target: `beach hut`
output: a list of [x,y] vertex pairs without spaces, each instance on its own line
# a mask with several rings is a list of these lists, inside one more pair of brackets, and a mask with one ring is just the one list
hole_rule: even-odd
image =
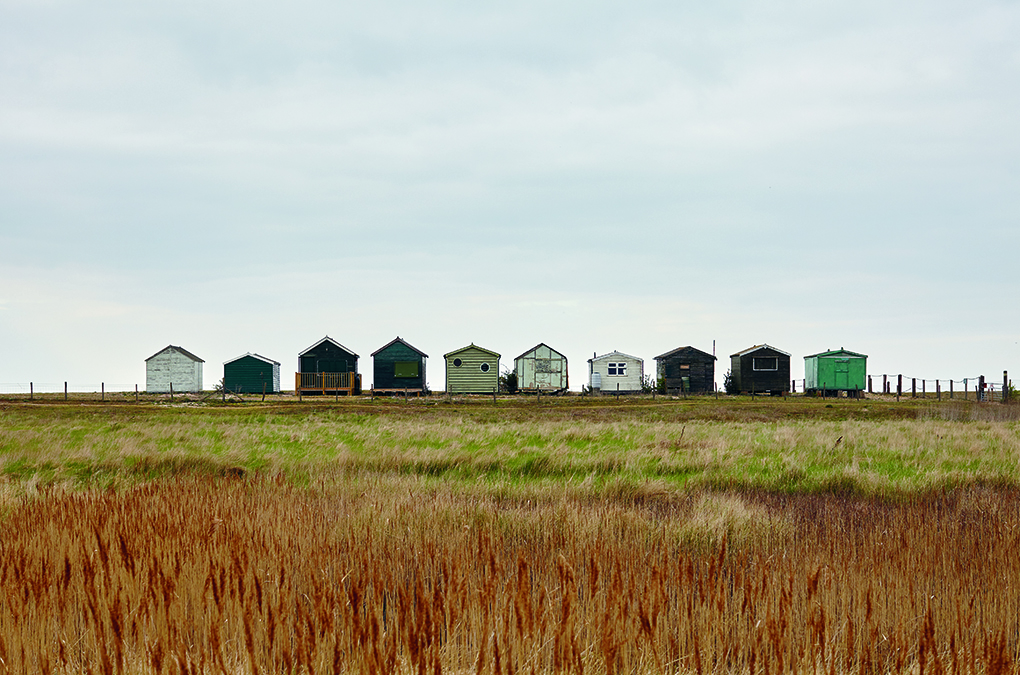
[[307,394],[342,394],[349,395],[361,393],[361,378],[358,372],[358,355],[331,338],[327,336],[298,354],[299,369],[295,379],[295,388],[298,393]]
[[823,352],[805,357],[805,391],[811,393],[821,392],[825,395],[833,395],[839,392],[847,392],[850,397],[860,396],[865,391],[867,372],[867,355],[842,349]]
[[589,368],[589,387],[594,392],[602,392],[612,394],[641,393],[644,375],[644,364],[643,359],[616,351],[601,355],[593,355],[593,358],[588,360]]
[[181,392],[197,392],[203,389],[203,360],[180,346],[169,345],[146,360],[146,391],[152,393]]
[[446,366],[446,392],[451,393],[491,393],[498,387],[499,367],[500,354],[477,346],[472,344],[444,355]]
[[264,393],[279,393],[281,389],[280,363],[266,357],[251,352],[224,362],[224,376],[223,381],[225,390],[236,394],[247,393],[251,394]]
[[517,379],[518,388],[523,391],[548,391],[553,392],[564,391],[569,388],[567,357],[544,343],[540,343],[516,358],[514,362],[514,368]]
[[658,382],[662,383],[668,393],[674,391],[693,394],[710,393],[715,390],[715,367],[716,357],[691,346],[680,347],[655,357]]
[[731,355],[731,375],[738,391],[742,393],[781,395],[790,391],[790,354],[766,344],[760,344]]
[[405,341],[399,336],[372,354],[373,362],[373,393],[394,393],[398,392],[422,394],[426,391],[426,370],[425,363],[428,356]]

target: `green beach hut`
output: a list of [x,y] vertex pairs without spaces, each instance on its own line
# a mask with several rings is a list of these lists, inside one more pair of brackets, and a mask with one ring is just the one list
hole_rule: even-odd
[[866,385],[867,369],[867,355],[842,349],[823,352],[805,357],[805,390],[809,393],[821,392],[826,395],[832,395],[845,391],[852,397],[857,397],[863,394]]
[[224,387],[228,392],[253,394],[260,393],[279,393],[281,389],[280,370],[280,363],[266,357],[252,353],[247,353],[224,363]]
[[492,393],[498,387],[499,367],[500,354],[477,346],[473,344],[448,353],[444,355],[446,366],[446,391],[450,393]]

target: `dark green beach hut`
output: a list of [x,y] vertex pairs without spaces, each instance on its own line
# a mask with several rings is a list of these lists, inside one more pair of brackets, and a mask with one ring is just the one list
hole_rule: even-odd
[[843,391],[847,392],[852,396],[857,396],[865,390],[867,371],[867,355],[853,352],[842,349],[823,352],[805,357],[805,388],[808,393],[821,392],[830,395]]
[[227,391],[235,393],[279,393],[281,389],[280,374],[280,363],[266,357],[252,353],[247,353],[224,363],[224,387]]
[[425,362],[428,356],[405,341],[398,336],[393,340],[373,353],[373,392],[384,393],[406,392],[420,394],[424,393],[426,386],[426,371]]

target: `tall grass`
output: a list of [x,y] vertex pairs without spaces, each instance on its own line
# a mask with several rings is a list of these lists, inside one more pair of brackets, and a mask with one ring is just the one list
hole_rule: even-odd
[[51,485],[26,490],[8,483],[0,532],[0,668],[8,672],[177,673],[532,673],[558,672],[617,673],[1002,673],[1015,671],[1020,623],[1020,492],[976,487],[894,502],[833,495],[804,496],[673,491],[662,483],[623,483],[598,490],[583,486],[433,485],[414,477],[335,473],[301,489],[278,479],[177,478],[114,491],[65,492]]
[[[121,485],[178,475],[217,474],[236,469],[268,475],[283,472],[294,480],[312,480],[324,470],[412,475],[447,480],[477,480],[558,483],[568,481],[663,480],[674,486],[801,492],[907,493],[978,484],[1020,485],[1020,424],[1006,420],[953,421],[926,415],[923,419],[787,419],[769,422],[665,419],[645,414],[652,406],[635,406],[630,416],[609,405],[582,407],[576,418],[570,408],[556,409],[548,417],[538,405],[477,415],[477,410],[419,408],[415,414],[400,412],[412,405],[391,405],[398,413],[363,414],[359,408],[311,409],[298,413],[253,412],[242,409],[165,411],[149,407],[124,413],[116,409],[0,408],[0,474],[16,480],[91,486]],[[845,407],[862,415],[869,406]],[[939,409],[952,417],[958,405]]]

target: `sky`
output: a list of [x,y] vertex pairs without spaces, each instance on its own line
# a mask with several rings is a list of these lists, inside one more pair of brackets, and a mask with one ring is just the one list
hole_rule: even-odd
[[398,335],[428,354],[429,385],[444,388],[442,355],[472,342],[502,354],[501,366],[542,341],[569,356],[572,389],[587,383],[586,359],[615,349],[647,360],[684,344],[717,353],[720,384],[731,353],[765,342],[792,354],[793,377],[803,377],[803,356],[839,346],[869,355],[868,371],[943,380],[1020,371],[1020,40],[1020,3],[975,1],[579,2],[378,2],[264,1],[0,0],[0,390],[18,382],[145,385],[145,359],[171,343],[203,357],[206,388],[220,381],[223,362],[250,351],[281,361],[284,386],[292,382],[298,354],[327,334],[361,355],[361,372],[371,373],[370,354]]

